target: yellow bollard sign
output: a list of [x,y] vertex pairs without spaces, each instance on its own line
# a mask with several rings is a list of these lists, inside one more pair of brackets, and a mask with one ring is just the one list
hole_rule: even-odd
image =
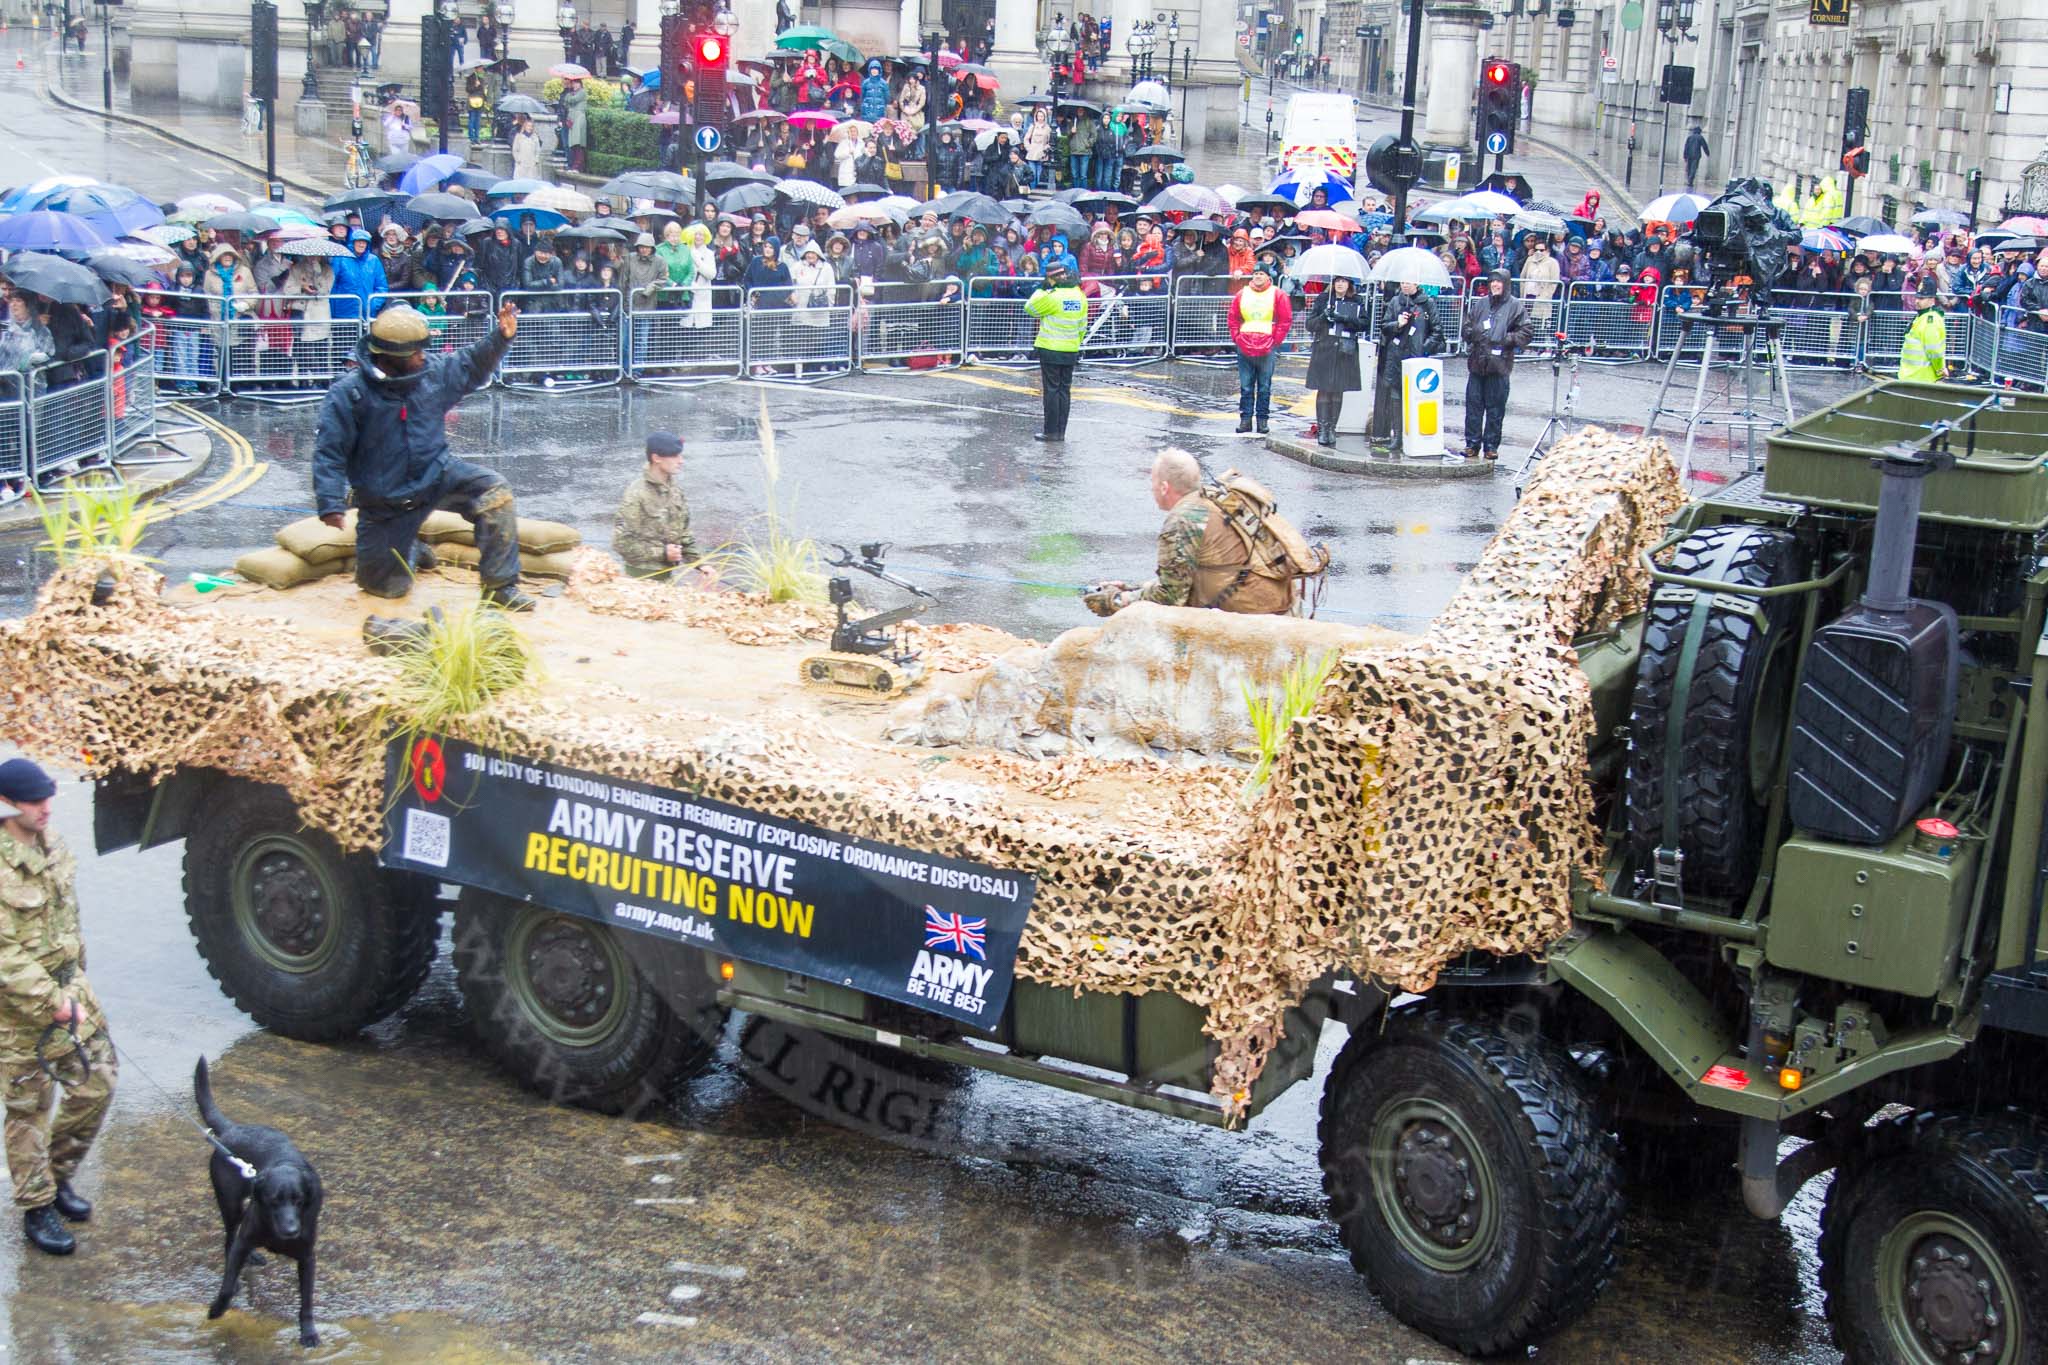
[[1443,375],[1440,361],[1429,356],[1403,360],[1402,366],[1403,453],[1410,458],[1442,456],[1446,448],[1443,430]]

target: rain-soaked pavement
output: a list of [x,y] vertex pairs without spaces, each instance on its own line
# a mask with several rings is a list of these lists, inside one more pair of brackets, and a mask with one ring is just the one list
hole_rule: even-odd
[[[216,1089],[228,1115],[285,1127],[320,1166],[328,1189],[318,1300],[325,1343],[307,1358],[369,1360],[847,1359],[1450,1359],[1445,1348],[1391,1320],[1354,1275],[1325,1216],[1314,1145],[1316,1095],[1342,1032],[1331,1028],[1316,1076],[1235,1135],[982,1075],[911,1086],[933,1137],[906,1145],[870,1121],[849,1130],[742,1079],[734,1024],[715,1067],[671,1110],[626,1122],[553,1107],[515,1087],[471,1048],[446,958],[412,1006],[356,1043],[304,1046],[258,1031],[217,993],[184,932],[178,848],[84,859],[81,880],[94,977],[129,1059],[117,1108],[85,1181],[100,1207],[75,1259],[55,1263],[0,1237],[6,1342],[18,1360],[261,1361],[292,1354],[290,1265],[255,1270],[236,1309],[218,1323],[202,1317],[219,1272],[219,1237],[200,1138],[186,1122],[191,1064],[201,1050],[217,1058]],[[1126,374],[1086,372],[1068,445],[1051,450],[1028,440],[1037,405],[1028,372],[871,377],[802,390],[744,385],[576,396],[478,395],[451,422],[452,445],[505,470],[531,513],[566,519],[601,541],[647,429],[673,426],[690,440],[684,475],[703,541],[730,538],[763,513],[760,422],[773,423],[790,528],[825,541],[893,540],[891,563],[942,594],[938,619],[981,619],[1042,638],[1086,620],[1070,588],[1096,575],[1143,575],[1158,523],[1143,483],[1151,452],[1168,441],[1256,473],[1338,558],[1324,611],[1414,629],[1445,600],[1511,501],[1511,478],[1449,483],[1362,480],[1301,467],[1229,432],[1222,371],[1176,365]],[[1634,1191],[1621,1273],[1591,1314],[1539,1354],[1559,1361],[1831,1361],[1811,1263],[1818,1186],[1774,1226],[1748,1219],[1726,1172],[1703,1182],[1646,1177]],[[234,404],[218,410],[269,468],[227,503],[169,521],[145,546],[171,574],[222,568],[305,507],[313,409]],[[1,596],[16,611],[32,588],[34,561],[20,538],[6,542]],[[89,792],[68,785],[59,803],[73,847],[89,849]],[[1638,390],[1615,386],[1606,400],[1620,417]],[[1518,401],[1514,422],[1532,431],[1543,414]]]

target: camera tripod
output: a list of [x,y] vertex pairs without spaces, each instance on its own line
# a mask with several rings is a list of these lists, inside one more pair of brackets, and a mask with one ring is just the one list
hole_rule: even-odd
[[[1516,473],[1515,495],[1520,496],[1535,465],[1549,453],[1558,440],[1576,427],[1575,410],[1580,391],[1579,382],[1580,354],[1590,354],[1592,343],[1570,344],[1564,332],[1555,332],[1550,358],[1553,380],[1549,418],[1528,451]],[[1569,389],[1563,386],[1563,373],[1568,366],[1570,373]]]
[[[1703,346],[1691,409],[1685,416],[1685,440],[1679,471],[1682,480],[1690,476],[1695,441],[1701,426],[1720,426],[1743,434],[1746,473],[1759,468],[1755,435],[1792,423],[1794,409],[1780,334],[1786,321],[1719,296],[1710,298],[1704,309],[1680,313],[1684,326],[1672,352],[1643,433],[1652,434],[1664,413],[1674,377],[1691,343],[1699,339]],[[1771,394],[1759,394],[1756,382],[1760,369],[1768,364],[1773,382]],[[1707,386],[1719,363],[1722,373],[1720,392],[1710,404]],[[1760,410],[1772,395],[1782,399],[1783,417]],[[1740,342],[1731,352],[1724,332],[1740,332]]]

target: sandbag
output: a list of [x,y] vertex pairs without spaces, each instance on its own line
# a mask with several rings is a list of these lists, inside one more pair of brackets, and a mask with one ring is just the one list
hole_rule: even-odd
[[349,558],[354,555],[355,512],[351,510],[345,514],[344,527],[337,529],[328,526],[317,517],[308,517],[295,521],[280,529],[274,537],[277,545],[309,564],[321,565]]
[[[519,517],[517,521],[519,545],[523,553],[547,555],[573,550],[582,544],[580,533],[564,523]],[[420,538],[436,544],[447,543],[474,545],[474,527],[455,514],[436,511],[429,520],[431,525],[434,517],[450,517],[456,524],[453,530],[431,535],[423,529]]]
[[311,563],[283,546],[273,546],[246,553],[237,559],[234,565],[234,572],[244,579],[281,590],[352,569],[353,556],[323,560],[318,563]]
[[[567,579],[574,551],[551,554],[535,554],[522,551],[520,558],[522,573],[529,576]],[[472,544],[460,542],[445,542],[435,546],[435,554],[445,564],[474,568],[480,563],[480,551]]]
[[453,540],[467,541],[472,535],[471,524],[455,512],[443,509],[437,509],[429,513],[418,534],[418,539],[429,544],[436,544]]

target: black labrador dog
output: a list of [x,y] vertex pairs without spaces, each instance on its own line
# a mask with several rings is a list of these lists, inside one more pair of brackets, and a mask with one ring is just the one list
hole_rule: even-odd
[[255,1171],[253,1179],[217,1148],[213,1151],[209,1171],[223,1221],[226,1243],[226,1264],[221,1288],[209,1306],[208,1319],[218,1318],[227,1310],[244,1267],[259,1247],[294,1259],[298,1268],[300,1344],[318,1345],[313,1309],[316,1239],[323,1194],[318,1174],[283,1132],[266,1126],[234,1124],[220,1113],[212,1097],[206,1060],[202,1057],[195,1068],[195,1094],[200,1117],[221,1144]]

